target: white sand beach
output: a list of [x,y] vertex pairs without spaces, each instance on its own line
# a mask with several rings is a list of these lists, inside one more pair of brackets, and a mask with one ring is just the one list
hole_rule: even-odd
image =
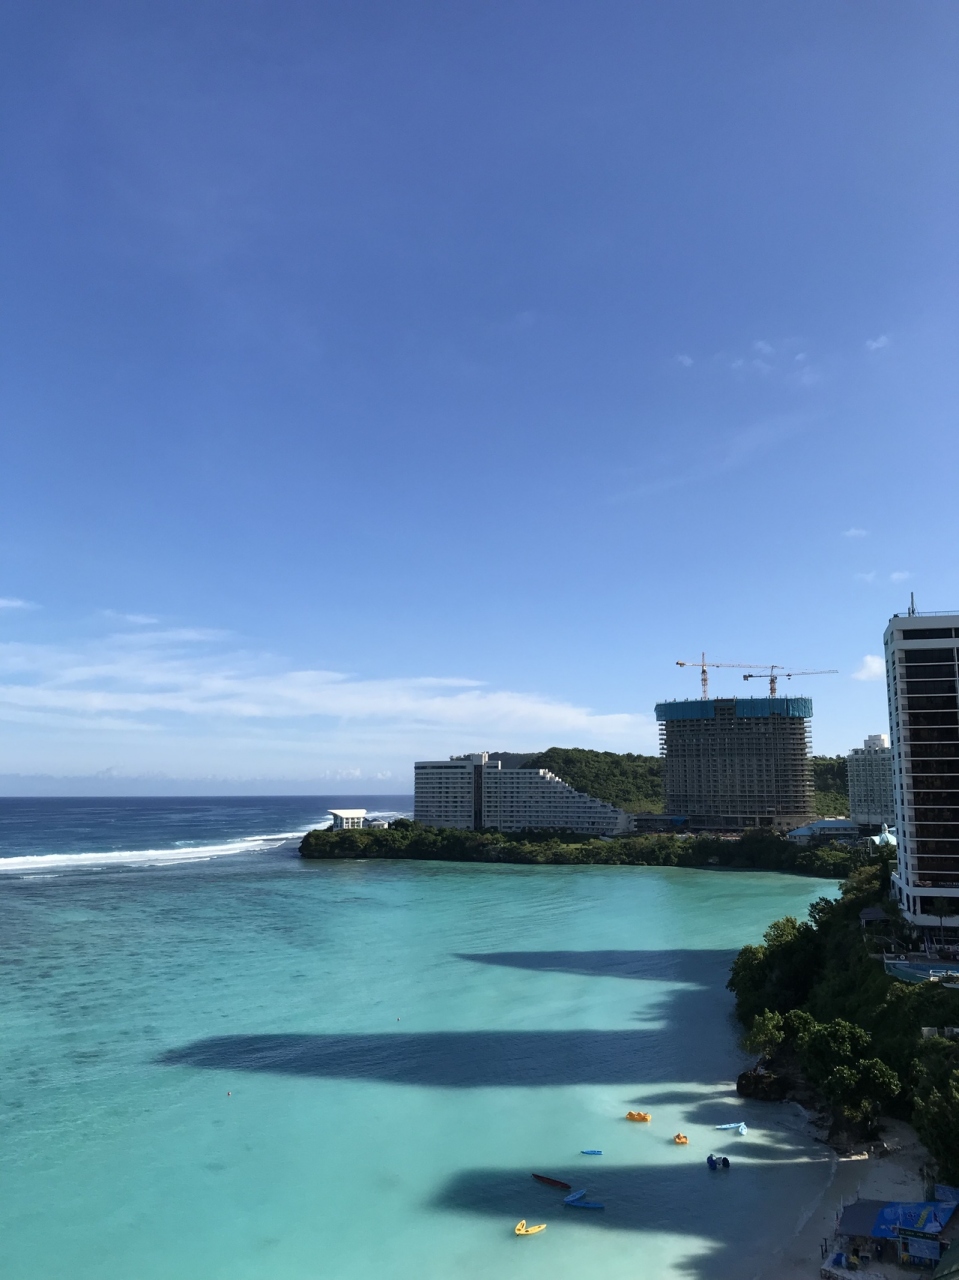
[[[859,1198],[917,1201],[925,1199],[926,1183],[922,1170],[932,1162],[929,1154],[909,1124],[887,1118],[882,1125],[882,1137],[890,1152],[877,1156],[859,1149],[850,1157],[835,1156],[833,1177],[813,1211],[798,1224],[796,1232],[769,1261],[769,1265],[761,1274],[761,1280],[818,1277],[822,1263],[822,1244],[827,1241],[830,1252],[835,1243],[835,1230],[841,1208]],[[903,1271],[893,1263],[871,1262],[867,1274],[886,1277],[902,1277]],[[957,1229],[951,1223],[946,1234],[948,1239]]]

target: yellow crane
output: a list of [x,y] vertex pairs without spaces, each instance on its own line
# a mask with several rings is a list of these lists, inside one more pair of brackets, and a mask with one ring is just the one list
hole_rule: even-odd
[[771,664],[767,670],[745,674],[742,678],[746,681],[755,678],[768,678],[770,683],[770,691],[769,696],[773,698],[777,697],[777,680],[782,679],[791,679],[795,677],[825,674],[838,674],[838,669],[787,672],[780,664]]
[[708,668],[749,668],[762,667],[767,664],[751,664],[735,663],[707,662],[703,653],[699,661],[683,661],[677,660],[676,665],[683,667],[701,667],[702,699],[708,699]]

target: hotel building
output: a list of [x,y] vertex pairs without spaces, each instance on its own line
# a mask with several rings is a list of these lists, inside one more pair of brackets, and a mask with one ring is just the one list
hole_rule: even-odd
[[434,761],[420,761],[414,765],[414,819],[424,825],[472,830],[489,829],[512,832],[528,829],[562,829],[593,836],[621,834],[630,830],[630,816],[613,805],[577,791],[546,769],[503,767],[501,760],[490,760],[487,752]]
[[895,825],[892,755],[888,737],[882,733],[867,736],[862,747],[852,749],[847,756],[849,818],[858,824],[880,826],[884,823],[891,827]]
[[908,615],[895,615],[889,622],[884,637],[897,837],[897,868],[891,880],[906,919],[920,926],[939,927],[941,914],[950,927],[959,927],[959,676],[956,653],[959,642],[959,614],[917,614],[911,609]]

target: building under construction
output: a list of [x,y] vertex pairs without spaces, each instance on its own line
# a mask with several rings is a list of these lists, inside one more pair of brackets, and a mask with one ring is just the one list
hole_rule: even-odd
[[691,828],[715,830],[763,827],[785,830],[806,824],[814,814],[809,722],[812,715],[812,699],[801,697],[772,697],[764,698],[721,698],[663,702],[655,707],[664,766],[667,812],[688,819]]

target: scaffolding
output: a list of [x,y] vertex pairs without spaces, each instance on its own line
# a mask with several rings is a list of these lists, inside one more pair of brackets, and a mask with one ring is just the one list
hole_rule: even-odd
[[657,704],[668,813],[686,816],[693,828],[740,830],[757,826],[785,830],[806,824],[814,814],[814,792],[810,752],[810,698],[715,699]]

